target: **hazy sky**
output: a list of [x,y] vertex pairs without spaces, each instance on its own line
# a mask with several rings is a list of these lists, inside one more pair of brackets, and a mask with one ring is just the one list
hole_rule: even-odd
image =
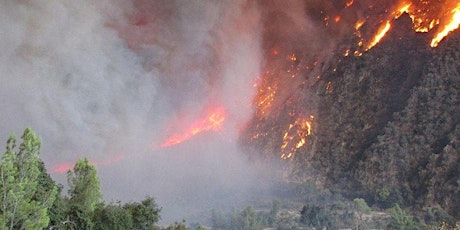
[[[253,84],[260,71],[261,61],[260,11],[252,1],[237,0],[225,1],[124,1],[110,0],[92,1],[86,0],[64,1],[36,0],[32,1],[2,0],[0,11],[0,86],[0,106],[2,110],[0,117],[0,138],[5,141],[11,132],[20,135],[24,128],[31,127],[42,139],[41,157],[56,180],[65,184],[65,174],[56,171],[70,167],[78,158],[87,157],[97,165],[105,200],[137,201],[148,195],[154,196],[162,208],[163,219],[182,220],[186,207],[208,208],[249,197],[254,175],[236,144],[237,134],[252,114],[251,104],[254,91]],[[204,133],[183,144],[165,149],[158,146],[168,136],[181,131],[215,107],[225,108],[225,122],[221,131]]]

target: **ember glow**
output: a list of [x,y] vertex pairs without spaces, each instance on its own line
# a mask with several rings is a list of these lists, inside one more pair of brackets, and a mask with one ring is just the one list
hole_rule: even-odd
[[390,21],[386,21],[381,27],[378,31],[377,33],[369,44],[366,49],[366,51],[372,49],[375,45],[379,43],[380,41],[390,29],[391,27]]
[[172,135],[168,138],[162,143],[161,142],[160,147],[168,147],[182,143],[188,140],[194,136],[203,132],[210,131],[217,131],[221,130],[225,120],[226,115],[225,114],[225,109],[221,107],[217,107],[209,110],[206,114],[204,118],[201,118],[193,122],[189,125],[183,130],[179,132]]
[[[89,160],[92,165],[97,166],[101,166],[110,165],[119,162],[125,158],[127,156],[124,154],[117,154],[119,155],[110,156],[100,161],[92,159]],[[54,173],[64,173],[72,169],[75,166],[71,163],[69,162],[66,162],[59,164],[51,168],[51,172]]]
[[275,79],[271,77],[274,73],[267,71],[263,77],[257,79],[257,81],[254,85],[257,89],[257,93],[255,99],[254,98],[254,103],[257,109],[256,111],[256,115],[260,118],[266,116],[269,112],[272,106],[277,90],[278,86],[278,82],[272,80]]
[[450,20],[442,29],[433,39],[431,43],[432,48],[433,47],[436,47],[442,39],[443,39],[451,32],[459,28],[460,22],[460,3],[458,3],[456,7],[457,8],[452,9],[450,18],[452,18]]
[[[382,40],[390,29],[393,22],[404,14],[408,14],[412,21],[412,26],[413,30],[420,33],[424,33],[434,31],[434,35],[430,43],[430,47],[436,47],[449,34],[459,28],[460,22],[460,2],[453,0],[447,0],[442,3],[438,1],[421,1],[411,0],[413,1],[401,0],[392,6],[385,5],[386,3],[382,3],[383,7],[387,7],[384,14],[380,13],[369,12],[368,15],[356,21],[354,25],[355,33],[359,40],[357,46],[357,50],[353,53],[357,56],[362,55],[362,52],[370,50]],[[380,21],[379,28],[376,33],[370,36],[363,36],[361,29],[369,20]],[[346,10],[347,10],[352,8],[347,3]],[[372,25],[368,25],[368,30],[371,29]],[[380,7],[369,7],[373,9]],[[362,48],[363,43],[367,44]]]
[[295,151],[305,145],[307,140],[307,136],[311,135],[312,131],[312,123],[314,119],[314,115],[311,115],[307,118],[298,117],[293,123],[289,125],[283,136],[283,143],[281,146],[281,159],[289,159],[294,155]]

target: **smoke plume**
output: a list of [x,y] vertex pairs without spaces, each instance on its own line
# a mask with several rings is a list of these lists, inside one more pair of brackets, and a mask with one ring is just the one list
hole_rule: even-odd
[[[163,220],[179,220],[193,215],[193,210],[202,210],[248,198],[254,185],[254,175],[238,147],[236,137],[252,113],[253,81],[259,75],[261,59],[260,12],[256,3],[249,1],[158,1],[137,0],[129,1],[105,0],[96,2],[87,0],[69,1],[18,1],[4,0],[0,9],[0,47],[2,51],[0,55],[1,115],[1,139],[5,141],[10,132],[20,133],[22,128],[31,127],[39,134],[43,142],[41,156],[57,181],[65,184],[65,176],[62,172],[70,168],[77,159],[87,157],[98,167],[103,193],[107,201],[136,201],[147,195],[154,196],[163,208]],[[220,132],[205,132],[182,144],[168,148],[159,148],[160,144],[168,135],[182,131],[182,127],[199,118],[208,108],[225,107],[225,124]]]

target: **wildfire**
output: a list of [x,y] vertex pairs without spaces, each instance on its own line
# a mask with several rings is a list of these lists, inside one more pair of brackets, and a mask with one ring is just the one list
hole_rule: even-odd
[[386,21],[384,25],[381,26],[377,33],[372,40],[368,46],[367,45],[366,51],[372,49],[375,45],[379,43],[380,41],[390,29],[391,27],[390,21]]
[[287,159],[291,158],[294,154],[296,150],[303,146],[306,142],[307,136],[311,135],[312,131],[312,123],[314,119],[314,115],[310,115],[310,116],[306,118],[300,117],[295,120],[294,123],[290,124],[286,131],[284,132],[283,139],[283,143],[281,146],[281,159]]
[[[90,159],[90,163],[95,166],[99,166],[110,165],[119,162],[125,158],[127,156],[126,155],[121,153],[114,156],[110,156],[104,159],[100,160]],[[69,162],[63,162],[51,168],[51,172],[54,173],[64,173],[70,170],[74,167],[74,164]]]
[[352,4],[353,6],[354,0],[348,0],[350,1],[346,2],[346,7],[350,7]]
[[[460,3],[456,0],[450,0],[442,1],[445,3],[439,3],[439,1],[428,1],[402,0],[385,11],[386,15],[377,16],[384,22],[368,42],[363,42],[366,40],[361,33],[361,29],[366,22],[366,20],[360,19],[354,24],[355,34],[359,39],[358,46],[358,50],[353,53],[357,56],[362,55],[362,51],[367,51],[371,49],[380,42],[391,28],[392,21],[397,19],[406,12],[411,19],[414,31],[419,32],[428,32],[436,28],[438,29],[434,34],[430,44],[431,47],[437,47],[442,40],[452,32],[458,29],[460,25]],[[363,50],[359,50],[363,43],[368,43]],[[366,19],[372,18],[374,15],[367,15]],[[348,3],[345,7],[349,8]]]
[[[267,71],[265,75],[261,78],[258,78],[258,80],[254,85],[254,87],[258,89],[256,94],[254,103],[257,109],[256,111],[256,115],[260,118],[264,116],[268,113],[272,106],[273,101],[274,101],[278,86],[278,83],[275,81],[270,81],[271,77],[273,74],[272,72]],[[295,59],[297,57],[293,56],[291,58]]]
[[225,111],[223,107],[219,107],[210,110],[205,116],[204,118],[196,120],[189,125],[186,129],[179,133],[174,134],[168,138],[164,142],[160,144],[160,147],[168,147],[182,143],[194,136],[200,133],[208,131],[219,131],[223,125],[225,118]]
[[442,40],[451,32],[459,28],[460,24],[460,3],[458,3],[456,7],[451,12],[451,18],[450,22],[446,24],[442,30],[433,38],[431,44],[429,44],[433,47],[436,47],[439,43]]

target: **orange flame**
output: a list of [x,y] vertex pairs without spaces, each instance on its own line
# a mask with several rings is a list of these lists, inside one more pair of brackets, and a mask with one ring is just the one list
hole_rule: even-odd
[[390,29],[391,27],[390,21],[386,21],[385,24],[380,27],[377,33],[372,40],[368,46],[367,45],[366,51],[372,49],[375,45],[379,43],[380,41]]
[[[95,166],[100,166],[109,165],[122,161],[126,156],[127,155],[121,153],[114,156],[109,156],[105,159],[99,160],[90,159],[90,163]],[[63,162],[51,168],[51,172],[54,173],[64,173],[68,171],[73,169],[74,166],[75,165],[69,162]]]
[[[278,83],[275,81],[270,81],[269,76],[271,76],[274,74],[271,72],[267,71],[265,75],[262,77],[257,79],[258,81],[253,86],[258,88],[254,101],[254,103],[257,109],[256,114],[259,118],[263,117],[268,114],[272,106],[278,87]],[[296,58],[294,54],[292,57],[291,55],[291,60]]]
[[459,28],[460,24],[460,3],[458,3],[456,7],[451,12],[451,18],[450,22],[446,24],[442,30],[433,38],[430,45],[432,46],[430,47],[434,47],[438,46],[439,42],[445,38],[449,33]]
[[[425,1],[405,0],[401,0],[391,9],[384,12],[388,12],[380,19],[386,23],[382,24],[376,33],[372,38],[364,50],[367,51],[371,49],[380,42],[391,27],[391,21],[399,18],[402,14],[407,13],[411,18],[414,31],[419,32],[428,32],[437,26],[439,27],[431,41],[430,46],[435,47],[447,36],[452,32],[456,30],[460,27],[460,3],[456,0],[447,0],[442,3],[438,1]],[[360,30],[366,20],[359,20],[354,26],[356,31],[355,34],[359,39],[358,47],[360,48],[365,38],[363,38]],[[361,55],[362,51],[355,51],[355,55]]]
[[346,2],[346,7],[350,7],[352,4],[353,6],[354,0],[348,0],[350,1]]
[[199,119],[189,125],[187,129],[179,133],[174,134],[161,144],[160,143],[160,147],[168,147],[182,143],[194,136],[200,133],[208,131],[219,131],[223,125],[225,118],[225,111],[223,107],[219,107],[209,111],[203,119]]
[[315,116],[311,115],[307,118],[298,117],[294,122],[295,123],[290,124],[288,128],[285,132],[283,136],[283,143],[281,146],[281,159],[289,159],[294,155],[295,151],[305,145],[307,136],[312,135],[312,123]]

